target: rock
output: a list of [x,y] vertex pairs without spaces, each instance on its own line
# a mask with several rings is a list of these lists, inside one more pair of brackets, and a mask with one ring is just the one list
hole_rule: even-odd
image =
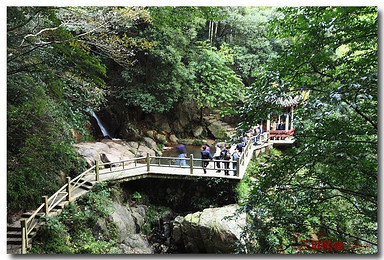
[[143,137],[143,141],[146,146],[151,149],[155,151],[159,150],[158,149],[156,142],[152,139],[148,137]]
[[169,138],[172,144],[176,144],[178,142],[178,138],[173,134],[172,136],[171,134]]
[[192,253],[233,253],[235,243],[241,241],[241,233],[245,226],[246,222],[246,218],[245,214],[241,214],[237,217],[233,217],[239,208],[239,206],[235,204],[219,208],[213,208],[205,209],[201,212],[196,212],[188,215],[183,218],[177,217],[173,224],[173,239],[177,242],[183,241],[186,251]]
[[156,137],[157,141],[162,144],[167,145],[168,145],[168,142],[166,136],[162,134],[157,134]]
[[146,146],[140,145],[138,149],[137,156],[139,157],[143,157],[147,156],[147,152],[148,154],[149,152],[150,156],[155,156],[156,152],[155,151],[151,149]]
[[153,139],[155,135],[155,131],[153,130],[148,130],[146,133],[146,134],[149,138]]
[[150,245],[149,244],[146,238],[139,234],[130,234],[124,239],[123,244],[127,246],[127,248],[123,247],[125,246],[119,247],[125,249],[125,253],[132,254],[153,254],[154,252]]
[[[88,165],[89,166],[93,166],[96,160],[100,160],[105,163],[110,162],[119,161],[136,157],[130,150],[130,146],[129,146],[122,142],[120,143],[106,139],[101,142],[87,142],[76,144],[74,146],[80,156],[84,158]],[[127,162],[128,165],[131,162]]]
[[131,234],[135,234],[136,232],[136,223],[134,218],[132,215],[131,211],[126,207],[116,202],[113,203],[113,208],[114,210],[112,214],[113,221],[115,222],[119,232],[119,236],[118,241],[121,242],[127,237]]
[[193,135],[196,137],[202,136],[201,135],[203,132],[204,128],[201,126],[196,127],[193,131]]
[[217,122],[214,122],[208,126],[208,128],[211,132],[213,136],[217,139],[224,139],[228,137],[227,135],[227,131],[226,129],[221,123]]
[[136,142],[130,141],[132,142],[127,142],[127,145],[131,148],[135,150],[137,150],[139,146],[139,144],[140,143]]
[[167,120],[164,120],[160,125],[160,130],[161,128],[164,132],[169,133],[171,132],[171,128]]

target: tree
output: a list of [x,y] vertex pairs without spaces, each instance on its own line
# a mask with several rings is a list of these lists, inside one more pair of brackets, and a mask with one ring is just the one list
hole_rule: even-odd
[[218,47],[225,43],[233,49],[234,61],[232,68],[241,78],[243,82],[246,86],[250,86],[255,79],[255,75],[259,72],[262,67],[275,57],[277,49],[279,51],[279,46],[277,42],[271,38],[266,37],[266,28],[268,20],[271,20],[275,14],[274,8],[264,7],[222,7],[223,18],[216,22],[215,33],[212,37],[214,46]]
[[201,107],[201,112],[204,107],[221,109],[233,107],[235,103],[243,97],[243,88],[241,80],[230,67],[233,62],[233,55],[230,50],[226,45],[222,45],[220,49],[217,49],[203,42],[201,48],[197,55],[198,59],[191,64],[195,73],[192,88],[192,93],[193,97]]
[[310,92],[309,98],[295,110],[297,144],[283,156],[272,159],[267,167],[262,167],[253,173],[256,181],[246,204],[247,211],[253,218],[248,230],[252,232],[249,241],[249,250],[255,252],[277,252],[292,253],[299,252],[298,248],[301,240],[313,240],[316,236],[320,240],[344,241],[345,252],[350,252],[346,245],[366,243],[370,244],[370,252],[377,252],[377,75],[377,7],[300,7],[296,8],[281,8],[279,17],[270,24],[271,36],[282,42],[283,48],[278,58],[267,66],[257,81],[249,91],[249,100],[242,110],[242,118],[250,124],[256,118],[267,118],[267,114],[274,110],[276,98],[299,94],[304,90]]
[[[12,211],[34,207],[40,200],[41,195],[51,194],[57,189],[59,172],[71,177],[80,172],[84,166],[78,158],[71,146],[74,140],[72,132],[76,131],[84,134],[87,132],[86,125],[89,119],[88,108],[96,109],[105,101],[104,97],[107,90],[105,86],[106,68],[96,52],[102,52],[111,58],[122,62],[133,61],[132,52],[136,48],[131,37],[122,34],[118,29],[127,27],[140,17],[145,16],[141,9],[125,8],[76,7],[72,8],[37,7],[8,7],[7,12],[7,109],[8,209]],[[145,40],[137,39],[143,46],[148,45]],[[130,54],[122,56],[125,51]]]

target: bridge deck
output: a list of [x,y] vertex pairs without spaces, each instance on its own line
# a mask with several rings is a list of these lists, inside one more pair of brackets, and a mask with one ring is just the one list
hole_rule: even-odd
[[[43,223],[40,216],[53,216],[59,214],[65,205],[87,193],[97,181],[115,181],[120,182],[146,178],[193,179],[198,177],[219,178],[223,178],[235,180],[241,180],[250,161],[255,154],[256,157],[274,144],[265,143],[260,145],[253,145],[249,142],[237,162],[237,171],[238,176],[234,176],[233,164],[236,162],[231,160],[228,169],[229,175],[225,175],[223,160],[221,163],[221,172],[218,173],[214,162],[209,162],[206,175],[201,165],[202,159],[194,159],[192,155],[190,158],[185,158],[186,164],[195,163],[193,166],[161,165],[159,159],[177,159],[179,158],[154,157],[146,156],[148,157],[135,158],[126,160],[98,165],[93,166],[72,180],[68,176],[66,184],[50,197],[43,198],[43,202],[38,209],[32,212],[26,212],[24,217],[16,222],[12,226],[8,225],[7,235],[8,239],[8,253],[24,254],[30,246],[34,234],[33,230],[37,230]],[[20,233],[20,238],[16,241],[12,242],[10,237],[15,230]]]
[[222,169],[220,173],[216,173],[216,169],[209,168],[213,163],[211,161],[207,168],[207,172],[208,173],[204,174],[202,167],[193,166],[193,174],[191,174],[190,166],[181,167],[177,166],[162,166],[150,165],[150,170],[151,171],[147,172],[147,164],[137,164],[137,168],[133,165],[124,166],[124,170],[122,166],[117,167],[113,167],[113,171],[106,169],[100,170],[100,181],[125,181],[148,177],[161,178],[170,178],[189,179],[199,177],[215,177],[222,178],[235,179],[239,180],[242,178],[238,176],[232,176],[234,175],[232,163],[231,162],[229,170],[229,175],[224,175],[224,169]]

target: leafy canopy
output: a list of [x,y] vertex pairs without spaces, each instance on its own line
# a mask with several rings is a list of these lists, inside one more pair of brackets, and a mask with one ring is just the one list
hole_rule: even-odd
[[279,17],[270,23],[270,36],[281,42],[283,49],[275,61],[267,65],[257,81],[249,91],[249,103],[242,108],[242,118],[250,125],[256,117],[267,119],[267,114],[274,110],[273,101],[282,96],[309,91],[309,98],[295,109],[296,145],[283,156],[271,160],[267,167],[262,167],[253,173],[256,181],[246,203],[248,212],[253,217],[249,228],[253,237],[248,241],[249,250],[255,252],[274,252],[297,253],[301,240],[313,240],[315,236],[320,240],[344,241],[345,252],[349,252],[347,245],[366,243],[370,244],[370,252],[377,252],[377,129],[377,11],[376,7],[298,7],[296,8],[281,8]]

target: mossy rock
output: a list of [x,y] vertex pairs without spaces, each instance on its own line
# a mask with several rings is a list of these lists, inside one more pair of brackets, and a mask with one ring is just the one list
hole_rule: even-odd
[[228,137],[226,128],[221,124],[218,122],[213,122],[208,128],[212,134],[216,139],[226,139]]

